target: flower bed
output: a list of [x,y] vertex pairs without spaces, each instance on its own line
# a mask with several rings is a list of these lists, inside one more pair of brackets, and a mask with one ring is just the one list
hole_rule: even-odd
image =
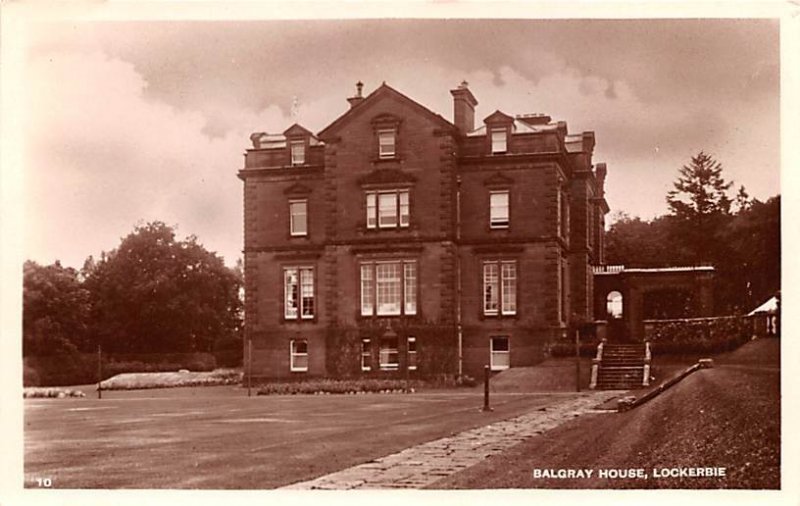
[[219,369],[211,372],[187,372],[127,373],[118,375],[101,382],[101,389],[106,390],[122,390],[202,386],[211,386],[241,384],[242,372],[235,369]]
[[56,398],[79,397],[85,397],[86,395],[82,391],[59,388],[44,388],[32,387],[23,389],[23,398]]
[[258,386],[256,395],[271,395],[322,394],[353,394],[376,393],[414,393],[419,387],[421,382],[414,380],[410,381],[400,380],[367,379],[357,380],[341,380],[321,379],[298,382],[270,383]]

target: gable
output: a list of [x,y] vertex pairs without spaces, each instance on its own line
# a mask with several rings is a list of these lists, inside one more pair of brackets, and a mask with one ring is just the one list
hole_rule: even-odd
[[484,119],[484,123],[489,124],[504,124],[513,123],[514,118],[498,110],[495,111],[495,112],[488,116]]
[[286,130],[282,133],[286,137],[293,137],[300,136],[304,137],[309,136],[309,137],[313,136],[312,132],[311,132],[297,123],[295,123]]
[[355,119],[367,114],[379,103],[383,100],[392,99],[399,101],[410,110],[425,117],[430,121],[434,122],[441,128],[449,130],[455,130],[455,126],[449,121],[399,92],[390,87],[385,82],[359,103],[351,108],[341,116],[321,131],[319,132],[318,137],[324,140],[329,139],[336,136],[339,131]]

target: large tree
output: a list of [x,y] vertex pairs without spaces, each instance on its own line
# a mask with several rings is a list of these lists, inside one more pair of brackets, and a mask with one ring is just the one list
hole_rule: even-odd
[[780,288],[781,264],[780,195],[763,202],[753,200],[735,216],[719,235],[720,241],[727,246],[726,253],[716,260],[718,285],[717,294],[718,306],[729,312],[746,312],[756,307],[765,300],[774,295]]
[[59,262],[44,266],[32,261],[26,261],[23,268],[23,352],[24,356],[37,355],[50,355],[87,350],[90,346],[87,340],[87,329],[86,324],[89,312],[89,294],[80,281],[78,273],[75,269],[62,267]]
[[702,151],[691,158],[691,162],[680,169],[678,179],[673,183],[674,189],[668,192],[666,199],[675,224],[673,238],[692,253],[694,263],[712,262],[720,252],[717,233],[730,219],[732,202],[727,193],[733,183],[725,181],[722,175],[722,165],[711,156]]
[[623,212],[617,212],[612,218],[613,222],[606,234],[606,243],[605,257],[608,264],[620,264],[630,267],[658,267],[680,265],[691,263],[691,253],[684,248],[675,245],[672,240],[673,235],[674,219],[670,216],[660,216],[649,221],[643,220],[638,217],[632,217]]
[[85,284],[91,294],[93,335],[107,350],[119,352],[169,352],[212,351],[215,342],[235,339],[241,324],[240,277],[232,270],[227,268],[220,257],[208,251],[192,235],[184,240],[176,240],[174,230],[160,221],[136,227],[132,234],[122,239],[120,246],[97,261],[90,259],[84,268]]

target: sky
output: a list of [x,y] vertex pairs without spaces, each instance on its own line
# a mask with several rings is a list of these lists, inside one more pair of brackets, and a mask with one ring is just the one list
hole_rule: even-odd
[[67,21],[50,23],[30,32],[24,59],[23,140],[25,259],[81,267],[86,257],[114,249],[137,224],[158,220],[177,227],[179,239],[191,234],[231,265],[242,255],[242,183],[237,177],[252,131],[281,132],[296,121],[316,133],[346,111],[359,79],[368,93],[384,82],[452,121],[451,90],[465,79],[478,100],[476,123],[498,109],[508,114],[543,113],[567,122],[570,132],[595,131],[595,161],[608,163],[607,199],[612,210],[647,219],[667,212],[665,197],[681,166],[702,149],[722,163],[724,176],[762,201],[780,192],[780,87],[779,22],[767,19],[689,20],[375,20],[229,21]]

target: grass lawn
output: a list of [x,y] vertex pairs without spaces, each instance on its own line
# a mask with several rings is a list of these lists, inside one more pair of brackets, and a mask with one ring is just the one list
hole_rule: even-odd
[[456,391],[403,394],[335,395],[321,396],[246,396],[246,390],[236,386],[105,392],[99,401],[91,388],[86,388],[87,399],[25,399],[25,486],[34,487],[37,478],[51,478],[54,488],[174,488],[267,489],[311,478],[357,464],[421,443],[520,414],[568,397],[573,394],[494,394],[492,402],[495,412],[481,413],[482,396],[476,391]]

